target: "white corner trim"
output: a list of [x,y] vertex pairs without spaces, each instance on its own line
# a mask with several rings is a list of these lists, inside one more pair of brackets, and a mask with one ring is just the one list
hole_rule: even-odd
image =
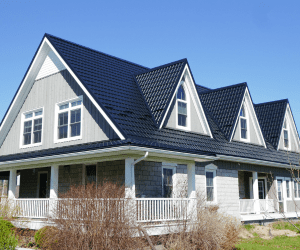
[[120,138],[122,140],[126,139],[110,119],[100,106],[81,82],[71,69],[59,54],[49,40],[45,37],[45,40],[49,46],[56,55],[67,69],[72,76],[83,90],[85,93],[95,106],[100,112],[105,119],[117,134]]
[[[169,112],[170,108],[180,86],[182,77],[186,74],[186,71],[189,75],[189,77],[191,81],[192,82],[186,81],[184,85],[187,89],[190,97],[189,103],[191,103],[191,99],[195,107],[200,122],[205,134],[207,134],[212,138],[213,138],[212,134],[201,103],[199,97],[199,96],[195,87],[195,84],[192,77],[187,64],[186,64],[180,77],[177,85],[167,109],[163,119],[159,127],[159,129],[161,129]],[[190,128],[183,128],[186,130],[190,130]],[[198,106],[200,106],[201,112],[200,110],[199,112]],[[201,113],[202,112],[203,116],[202,120]],[[175,105],[177,109],[177,102]],[[204,119],[205,124],[204,122],[203,124],[203,119]],[[181,125],[179,128],[182,129]],[[176,126],[177,128],[177,124],[176,122]],[[196,104],[198,103],[199,105]]]

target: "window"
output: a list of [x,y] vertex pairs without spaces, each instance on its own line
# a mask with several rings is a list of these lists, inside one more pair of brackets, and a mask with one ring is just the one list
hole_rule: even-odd
[[72,140],[77,139],[81,139],[82,133],[82,110],[83,104],[82,97],[79,98],[58,104],[57,103],[56,112],[56,119],[55,142],[59,142]]
[[177,98],[178,116],[178,126],[187,127],[187,104],[186,95],[183,86],[181,85],[178,90],[177,94]]
[[288,129],[286,120],[285,120],[283,125],[284,141],[284,147],[288,149],[289,147],[289,142]]
[[174,168],[170,167],[163,167],[162,170],[163,191],[163,197],[168,198],[172,197],[173,189],[173,180]]
[[209,202],[216,202],[217,200],[216,193],[217,195],[216,188],[216,172],[217,168],[215,165],[211,164],[209,164],[209,165],[205,167],[206,186],[206,200]]
[[283,180],[279,179],[277,181],[278,197],[278,201],[282,201],[282,197],[283,199],[282,194],[282,181]]
[[27,112],[22,115],[22,124],[21,143],[21,147],[25,147],[36,146],[41,145],[42,141],[42,137],[43,119],[43,109],[38,109],[38,110]]
[[88,165],[90,166],[86,166],[86,184],[91,183],[96,183],[96,165]]
[[300,198],[300,181],[294,180],[294,194],[295,198]]
[[286,180],[286,192],[287,198],[290,198],[290,181],[288,180]]
[[243,139],[247,139],[247,122],[245,110],[244,105],[243,105],[240,112],[240,116],[241,132],[241,138]]

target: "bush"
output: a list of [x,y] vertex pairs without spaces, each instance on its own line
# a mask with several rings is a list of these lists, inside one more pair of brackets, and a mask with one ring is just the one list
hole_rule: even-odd
[[0,218],[7,219],[9,219],[8,220],[18,216],[19,212],[20,214],[20,209],[19,207],[15,205],[13,201],[7,198],[0,198]]
[[51,249],[51,244],[52,246],[55,242],[55,239],[52,237],[57,233],[58,229],[56,227],[50,226],[45,226],[37,231],[34,236],[35,240],[36,243],[38,247],[45,248],[47,247]]
[[2,219],[0,219],[0,249],[15,249],[18,243],[18,239],[15,235],[12,229],[15,227],[8,221],[6,221]]

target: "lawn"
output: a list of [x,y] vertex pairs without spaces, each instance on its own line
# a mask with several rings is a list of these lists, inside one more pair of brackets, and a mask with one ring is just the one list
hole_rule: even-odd
[[239,250],[252,250],[250,249],[257,250],[262,250],[267,249],[265,250],[276,249],[300,249],[300,236],[295,237],[281,236],[277,236],[272,239],[268,240],[262,239],[258,237],[253,238],[249,239],[241,239],[239,244],[236,245],[236,249]]

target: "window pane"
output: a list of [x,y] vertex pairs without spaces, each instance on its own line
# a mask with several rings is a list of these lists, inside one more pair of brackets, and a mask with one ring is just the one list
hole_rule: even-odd
[[289,146],[288,135],[288,131],[286,130],[284,130],[284,147],[288,148]]
[[241,138],[246,139],[247,139],[247,124],[246,119],[241,119]]
[[32,127],[32,121],[26,121],[28,122],[24,122],[24,134],[27,133],[31,133]]
[[71,111],[71,123],[73,123],[80,122],[81,120],[81,111],[80,109],[78,110]]
[[59,118],[58,123],[59,126],[67,125],[68,123],[68,112],[63,113],[59,114]]
[[246,117],[245,116],[244,106],[242,106],[240,113],[241,118],[242,117]]
[[25,119],[31,118],[33,114],[31,113],[25,115]]
[[58,139],[60,139],[67,138],[68,136],[68,126],[61,126],[63,127],[59,127],[58,130]]
[[40,143],[41,141],[41,131],[36,131],[38,132],[34,132],[34,143]]
[[278,200],[281,201],[282,199],[282,180],[277,180],[278,190]]
[[208,186],[212,187],[213,185],[213,172],[206,172],[206,186]]
[[180,102],[178,102],[178,114],[187,115],[187,107],[186,103]]
[[290,193],[289,182],[287,179],[286,183],[287,197],[288,198],[290,198]]
[[297,187],[297,183],[298,182],[294,181],[294,195],[296,199],[298,196]]
[[69,103],[59,106],[60,111],[61,110],[69,108]]
[[34,120],[34,131],[38,131],[42,130],[42,118]]
[[24,134],[24,145],[32,144],[31,143],[31,133],[27,134]]
[[71,103],[71,107],[72,107],[76,106],[81,105],[82,101],[76,101]]
[[182,100],[186,100],[185,95],[184,89],[183,89],[182,85],[181,85],[178,90],[177,97],[177,98]]
[[171,197],[172,193],[172,177],[173,173],[172,169],[170,169],[164,168],[163,171],[163,196],[166,197]]
[[184,115],[178,114],[178,125],[181,126],[186,126],[186,116]]
[[213,201],[213,187],[207,187],[207,201]]
[[35,116],[39,116],[42,115],[43,112],[41,111],[43,110],[35,112]]
[[80,130],[81,124],[79,123],[75,123],[77,124],[71,124],[71,137],[78,136],[80,136]]

